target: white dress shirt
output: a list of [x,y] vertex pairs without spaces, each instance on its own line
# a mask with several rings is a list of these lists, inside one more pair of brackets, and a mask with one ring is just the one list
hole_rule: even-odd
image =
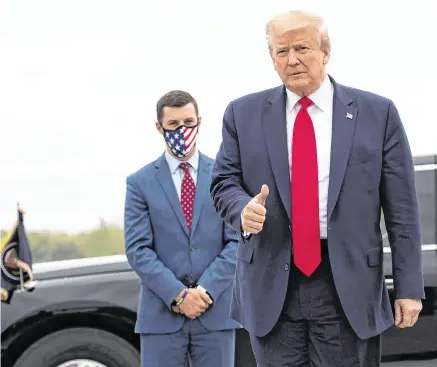
[[[315,132],[317,150],[318,172],[319,200],[320,234],[322,239],[327,237],[327,208],[330,164],[332,133],[333,103],[333,86],[328,76],[326,76],[320,88],[308,97],[313,103],[308,108],[308,112],[312,120]],[[287,89],[286,114],[287,136],[289,157],[290,173],[291,175],[291,156],[293,128],[297,114],[301,107],[298,102],[301,97],[295,94]]]
[[[166,151],[165,154],[165,158],[168,164],[171,175],[180,201],[181,198],[181,190],[182,180],[184,176],[184,170],[179,167],[182,162],[176,158]],[[190,168],[189,168],[192,179],[193,178],[195,185],[197,182],[197,174],[199,162],[199,153],[196,148],[194,155],[188,160],[184,162],[190,163]]]

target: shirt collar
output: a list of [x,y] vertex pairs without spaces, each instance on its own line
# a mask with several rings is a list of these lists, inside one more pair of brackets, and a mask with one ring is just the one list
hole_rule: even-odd
[[[322,84],[315,92],[308,96],[317,107],[324,112],[328,111],[328,109],[332,107],[333,91],[333,87],[331,82],[328,76],[326,75]],[[291,112],[295,106],[301,98],[301,97],[294,93],[286,89],[287,97],[287,111]]]
[[[165,151],[165,158],[168,164],[171,174],[174,174],[179,167],[180,163],[182,163],[182,161],[181,161],[172,155],[167,151]],[[197,149],[195,148],[196,149],[193,155],[189,160],[185,161],[183,161],[189,163],[192,168],[193,168],[195,173],[197,172],[199,163],[199,153]]]

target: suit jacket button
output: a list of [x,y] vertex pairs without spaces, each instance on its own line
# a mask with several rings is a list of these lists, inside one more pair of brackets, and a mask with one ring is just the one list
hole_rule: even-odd
[[291,225],[289,225],[288,228],[289,231],[291,231]]
[[289,270],[289,265],[287,262],[284,267],[284,270],[287,271]]

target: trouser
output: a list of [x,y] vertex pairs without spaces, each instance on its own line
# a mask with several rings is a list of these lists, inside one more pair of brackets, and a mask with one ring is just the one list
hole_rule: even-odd
[[293,265],[290,270],[290,279],[283,311],[277,323],[270,333],[262,338],[251,336],[251,343],[259,367],[281,367],[285,366],[300,367],[380,367],[381,339],[379,335],[366,340],[360,339],[352,329],[343,311],[336,292],[328,257],[326,240],[322,240],[322,262],[316,270],[310,277],[306,277]]
[[188,359],[192,367],[234,367],[235,343],[235,330],[214,331],[210,331],[203,327],[199,320],[193,320],[187,319],[181,329],[175,333],[165,334],[141,334],[141,367],[186,367]]

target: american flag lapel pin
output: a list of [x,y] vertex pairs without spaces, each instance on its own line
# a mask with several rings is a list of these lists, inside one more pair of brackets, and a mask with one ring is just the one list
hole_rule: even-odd
[[351,113],[347,113],[346,116],[346,118],[351,119],[353,118],[353,115]]

